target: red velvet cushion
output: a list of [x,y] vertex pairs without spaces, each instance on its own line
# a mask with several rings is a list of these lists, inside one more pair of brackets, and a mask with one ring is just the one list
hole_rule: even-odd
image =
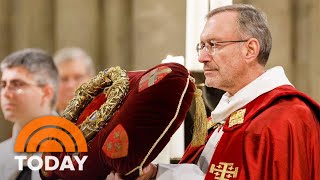
[[[87,179],[85,178],[96,179],[104,179],[111,170],[119,173],[126,174],[141,164],[144,166],[148,165],[162,150],[183,121],[190,106],[194,91],[194,84],[190,81],[188,72],[182,65],[172,63],[161,64],[152,68],[147,71],[128,72],[130,83],[129,91],[123,103],[111,119],[109,123],[98,133],[92,141],[88,143],[89,148],[89,152],[81,155],[88,155],[88,158],[84,165],[84,170],[80,172],[70,172],[66,171],[62,172],[56,171],[55,174],[59,177],[67,179],[76,178]],[[80,124],[89,115],[95,110],[99,108],[105,101],[105,95],[102,93],[93,100],[85,109],[79,118],[77,123]],[[138,175],[138,169],[132,173],[127,177],[132,178]],[[160,137],[162,133],[164,137]],[[154,143],[159,140],[157,144]],[[150,148],[155,145],[153,149]]]

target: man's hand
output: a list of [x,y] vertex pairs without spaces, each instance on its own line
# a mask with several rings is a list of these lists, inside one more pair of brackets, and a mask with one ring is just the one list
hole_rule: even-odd
[[119,173],[117,173],[111,172],[106,178],[105,180],[123,180],[121,177]]
[[[157,170],[158,170],[157,166],[151,163],[149,165],[144,168],[143,169],[143,175],[139,176],[137,179],[138,180],[146,180],[155,179],[157,174]],[[120,177],[122,176],[118,173],[111,172],[106,178],[106,180],[124,180]]]
[[143,175],[140,176],[136,179],[139,180],[146,180],[155,179],[157,174],[158,169],[156,165],[151,163],[149,165],[144,168],[143,169]]

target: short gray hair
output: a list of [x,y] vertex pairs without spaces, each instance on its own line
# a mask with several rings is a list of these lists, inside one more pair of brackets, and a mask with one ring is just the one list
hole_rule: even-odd
[[60,65],[59,64],[67,61],[76,60],[74,59],[84,62],[86,69],[90,76],[94,76],[95,74],[95,69],[94,64],[91,58],[83,49],[76,47],[67,47],[69,48],[64,48],[56,52],[54,56],[54,61],[56,65]]
[[1,69],[2,73],[5,69],[8,69],[16,67],[22,67],[24,68],[32,74],[39,85],[44,85],[49,84],[53,87],[54,91],[54,95],[52,100],[51,101],[51,107],[53,108],[57,98],[58,86],[59,80],[57,68],[54,63],[52,57],[44,51],[39,49],[27,48],[29,49],[25,49],[18,51],[14,52],[10,54],[6,57],[4,59],[1,63]]
[[264,65],[267,63],[270,53],[272,45],[272,39],[270,31],[268,27],[267,17],[264,12],[258,9],[251,5],[241,4],[230,5],[221,7],[210,11],[207,15],[207,20],[211,17],[216,14],[227,11],[233,11],[238,12],[238,20],[239,30],[241,38],[246,38],[250,37],[255,38],[259,41],[260,47],[260,51],[258,55],[258,60],[260,64]]

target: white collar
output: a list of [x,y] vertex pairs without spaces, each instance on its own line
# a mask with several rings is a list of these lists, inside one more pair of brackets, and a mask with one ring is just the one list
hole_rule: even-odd
[[212,120],[215,122],[219,122],[223,121],[233,112],[244,106],[258,97],[263,94],[283,85],[292,85],[287,78],[283,69],[281,66],[277,66],[268,70],[256,79],[247,85],[232,96],[227,92],[223,95],[216,108],[211,113]]

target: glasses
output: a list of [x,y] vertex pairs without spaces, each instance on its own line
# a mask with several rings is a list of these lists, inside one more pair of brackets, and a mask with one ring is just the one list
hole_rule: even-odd
[[200,56],[201,53],[203,49],[205,49],[207,53],[211,55],[215,54],[217,46],[217,45],[225,43],[232,43],[247,42],[248,40],[248,39],[246,40],[242,40],[226,41],[212,41],[212,40],[207,43],[202,43],[202,42],[197,44],[196,48],[198,56]]
[[19,94],[23,93],[24,89],[25,89],[30,86],[40,86],[38,87],[42,86],[34,83],[30,83],[20,80],[13,80],[11,81],[7,81],[9,82],[3,81],[1,81],[0,84],[0,92],[2,93],[5,88],[7,88],[7,91],[16,92],[14,93]]

